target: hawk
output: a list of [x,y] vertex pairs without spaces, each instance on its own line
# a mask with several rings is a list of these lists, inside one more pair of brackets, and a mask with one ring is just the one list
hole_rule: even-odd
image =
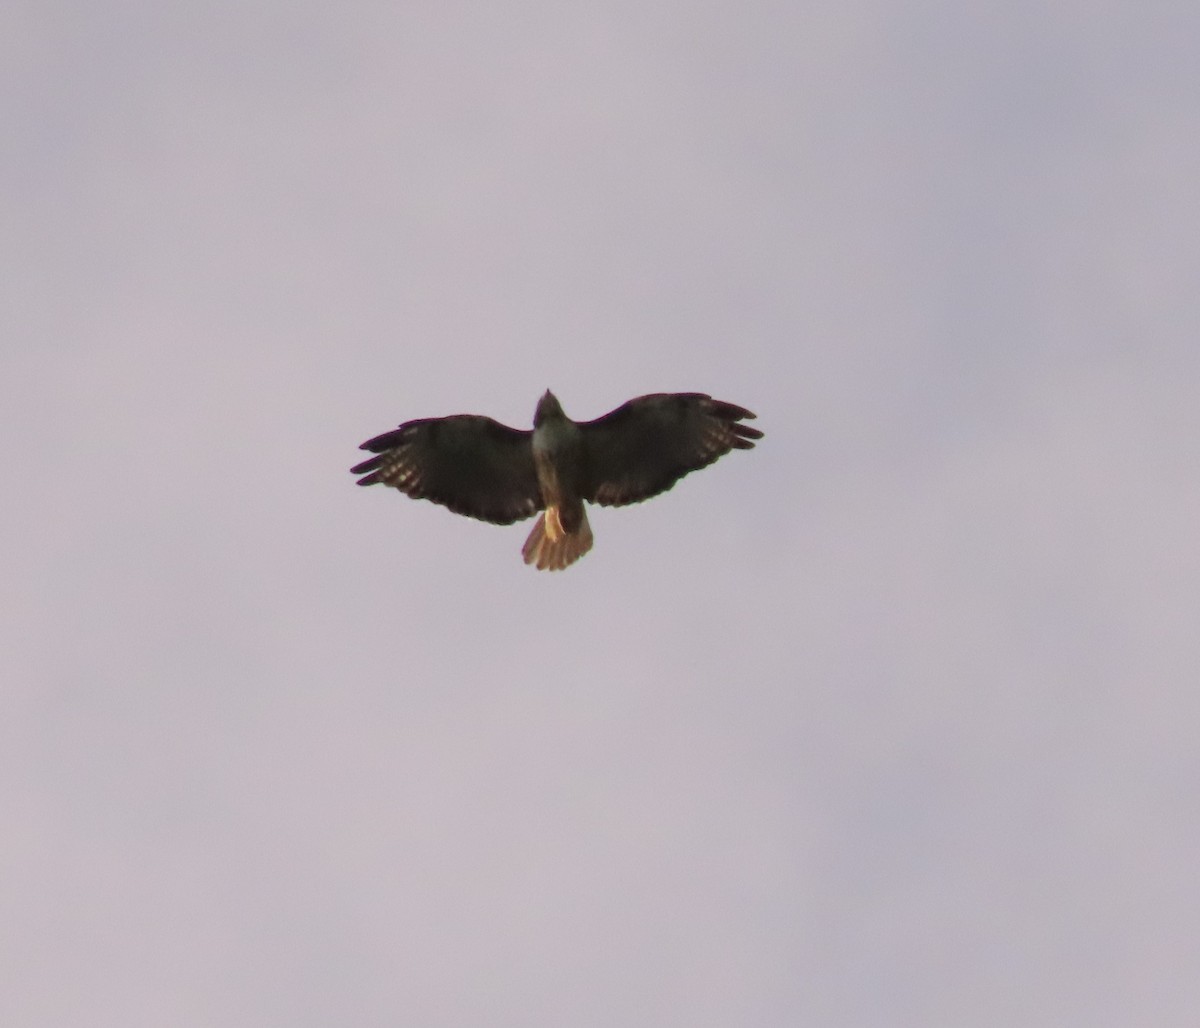
[[548,389],[538,402],[531,431],[511,428],[485,416],[468,414],[413,420],[364,442],[359,447],[376,455],[350,469],[361,487],[384,483],[415,499],[428,499],[459,514],[498,524],[510,524],[541,512],[523,547],[524,562],[543,570],[562,570],[591,550],[593,538],[584,503],[620,506],[645,500],[671,488],[684,474],[705,467],[733,449],[751,449],[764,433],[742,422],[756,417],[750,411],[702,393],[660,393],[637,397],[594,421],[576,422],[567,417],[557,399]]

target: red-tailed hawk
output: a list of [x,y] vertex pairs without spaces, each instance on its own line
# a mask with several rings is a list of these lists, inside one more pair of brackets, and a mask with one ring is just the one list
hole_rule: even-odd
[[555,396],[548,389],[537,404],[532,431],[513,429],[482,415],[464,415],[414,420],[365,442],[359,447],[377,455],[351,468],[362,486],[380,483],[397,488],[413,499],[428,499],[457,513],[497,524],[509,524],[542,512],[523,547],[524,562],[549,570],[564,569],[590,550],[594,541],[583,502],[615,507],[641,501],[670,489],[682,476],[710,464],[732,449],[750,449],[764,433],[741,422],[756,417],[752,412],[701,393],[650,394],[632,400],[596,420],[578,423],[567,417]]

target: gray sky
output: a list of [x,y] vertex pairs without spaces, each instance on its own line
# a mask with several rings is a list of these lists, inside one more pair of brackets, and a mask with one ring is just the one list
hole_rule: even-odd
[[[78,3],[17,0],[0,15],[3,140],[1,451],[7,483],[0,632],[0,1021],[7,1025],[757,1025],[1194,1025],[1200,998],[1200,631],[1200,204],[1200,12],[1194,3],[632,3]],[[524,428],[548,385],[576,418],[593,418],[639,392],[700,389],[757,411],[767,438],[642,507],[592,512],[596,550],[563,575],[536,574],[519,560],[526,527],[494,528],[352,482],[357,443],[406,419],[475,410]]]

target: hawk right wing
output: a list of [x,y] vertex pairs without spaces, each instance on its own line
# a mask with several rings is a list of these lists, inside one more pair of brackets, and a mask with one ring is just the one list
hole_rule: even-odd
[[359,448],[378,454],[350,469],[353,474],[363,475],[358,485],[382,484],[396,488],[413,499],[426,499],[449,508],[452,512],[498,524],[509,524],[532,516],[544,507],[532,455],[531,432],[514,429],[482,415],[457,415],[448,417],[413,420],[363,443]]

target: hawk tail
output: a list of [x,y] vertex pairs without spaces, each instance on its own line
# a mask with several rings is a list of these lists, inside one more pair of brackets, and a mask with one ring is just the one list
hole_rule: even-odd
[[557,507],[548,507],[544,514],[537,518],[522,550],[525,564],[535,564],[539,570],[561,570],[569,566],[589,551],[593,544],[593,536],[585,509],[581,507],[582,519],[574,532],[568,532],[563,528]]

